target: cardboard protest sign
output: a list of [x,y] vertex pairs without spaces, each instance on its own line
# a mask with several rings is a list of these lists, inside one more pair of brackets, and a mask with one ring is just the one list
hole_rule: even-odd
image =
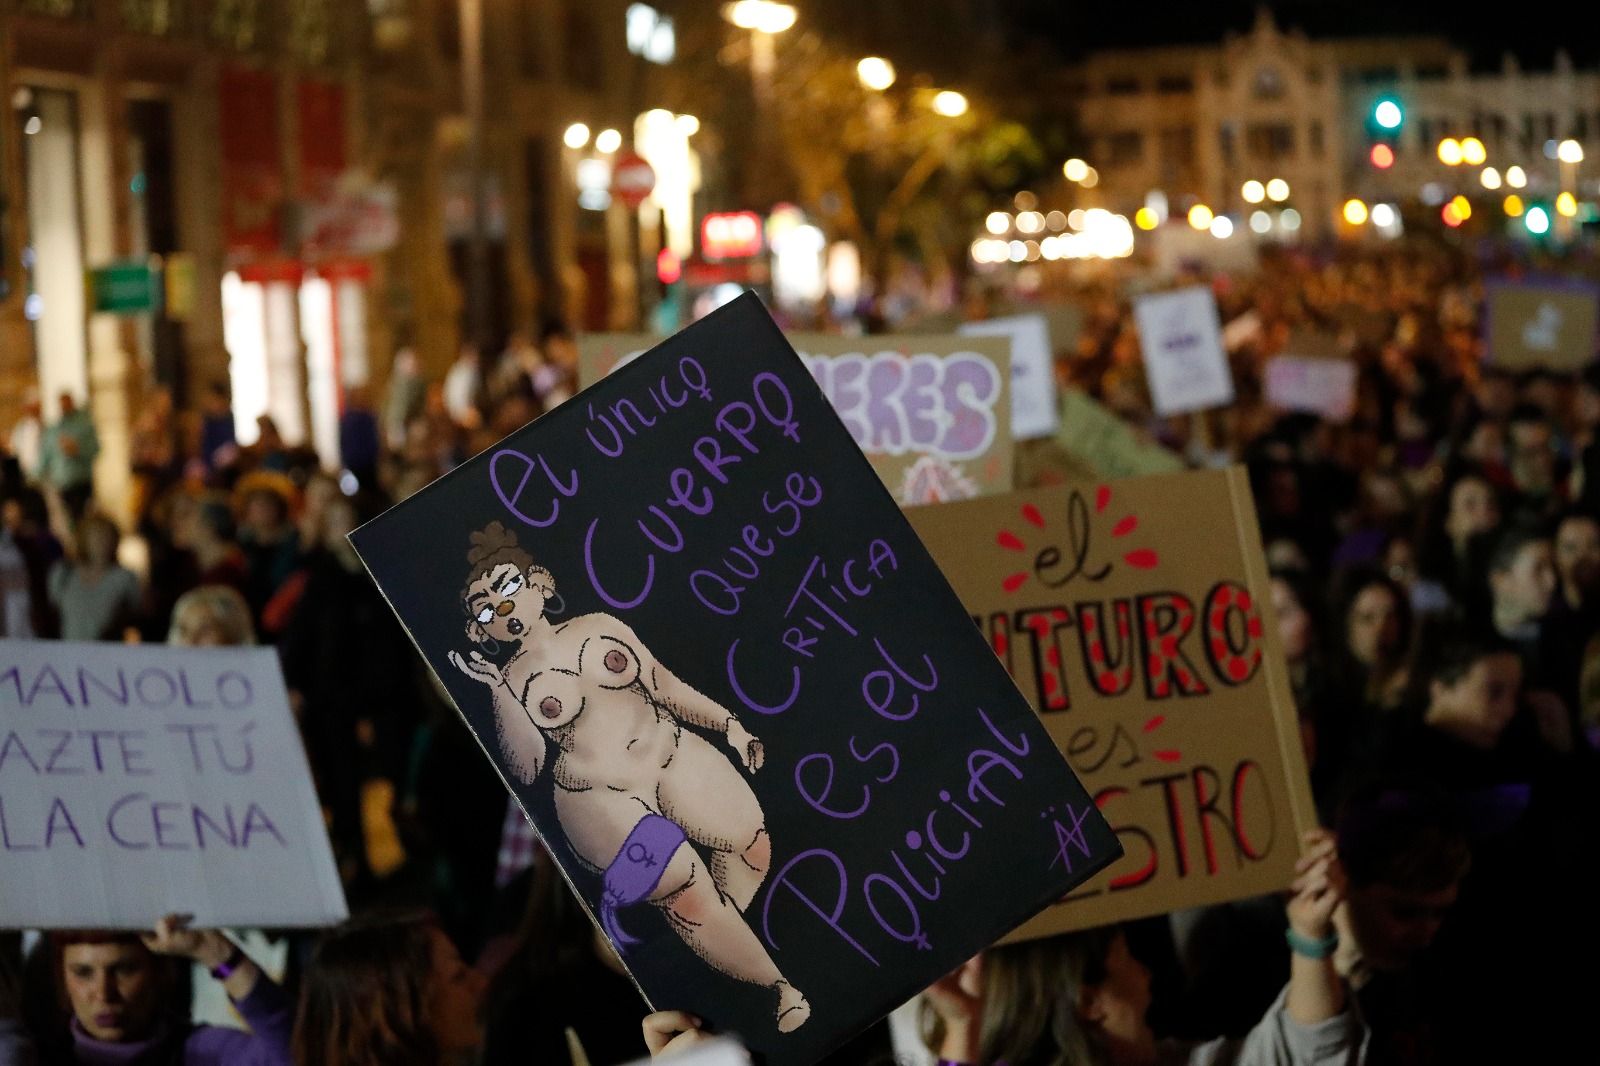
[[1125,858],[1021,930],[1020,936],[1043,935],[1284,889],[1292,880],[1300,832],[1316,824],[1297,722],[1275,624],[1268,610],[1268,581],[1246,474],[1234,468],[1020,493],[909,511],[911,521],[1123,841]]
[[1082,392],[1068,389],[1063,393],[1061,426],[1056,436],[1057,441],[1065,452],[1085,465],[1096,476],[1107,479],[1176,472],[1186,469],[1183,460],[1170,450],[1142,436],[1123,419]]
[[[1009,344],[1002,338],[904,335],[859,337],[819,334],[789,334],[788,338],[863,452],[901,505],[924,504],[1008,491],[1012,488],[1013,450],[1010,415]],[[595,336],[580,352],[580,367],[601,378],[643,354],[653,337],[620,334]]]
[[357,531],[351,541],[505,781],[653,1007],[687,1010],[742,1038],[774,1065],[809,1063],[1116,858],[1117,843],[807,370],[752,294],[742,296]]
[[9,640],[0,642],[0,928],[147,928],[168,912],[193,913],[196,926],[325,926],[342,921],[348,913],[310,774],[273,650],[262,648],[194,648]]
[[1597,323],[1600,319],[1600,287],[1577,280],[1563,279],[1520,283],[1500,280],[1487,285],[1487,308],[1485,326],[1488,362],[1511,371],[1540,367],[1560,372],[1576,372],[1593,361],[1596,350]]
[[1264,372],[1264,392],[1269,405],[1281,410],[1313,413],[1334,422],[1346,422],[1354,412],[1359,369],[1353,361],[1283,355],[1267,361]]
[[1231,374],[1223,347],[1215,298],[1207,286],[1192,287],[1140,297],[1135,303],[1135,315],[1140,335],[1142,353],[1154,409],[1158,415],[1166,416],[1228,405],[1234,396]]
[[1049,320],[1042,314],[1024,314],[965,323],[957,331],[964,336],[999,336],[1009,338],[1011,343],[1011,427],[1014,439],[1025,440],[1051,436],[1058,423],[1056,388]]

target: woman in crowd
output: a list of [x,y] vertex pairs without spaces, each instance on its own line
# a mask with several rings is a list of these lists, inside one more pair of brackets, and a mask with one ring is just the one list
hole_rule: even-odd
[[[288,1066],[294,1004],[233,942],[215,930],[191,929],[185,916],[168,915],[148,933],[84,930],[49,933],[40,947],[55,987],[53,1000],[32,1027],[45,1066],[109,1066],[175,1063],[184,1066]],[[250,1026],[250,1032],[191,1024],[180,960],[197,962],[221,981],[233,1005]]]
[[242,595],[235,588],[225,585],[203,585],[184,594],[174,606],[167,643],[177,646],[247,646],[256,644],[256,634],[249,610]]
[[293,1035],[293,1060],[296,1066],[445,1066],[472,1061],[483,1039],[479,1018],[486,982],[480,973],[466,965],[449,939],[426,914],[392,915],[376,914],[353,920],[328,935],[316,949],[307,972]]
[[73,557],[57,563],[50,574],[49,587],[51,604],[59,614],[62,639],[82,641],[119,640],[123,630],[137,620],[141,599],[139,579],[116,561],[120,535],[115,523],[102,515],[92,514],[80,523],[77,532],[78,548]]

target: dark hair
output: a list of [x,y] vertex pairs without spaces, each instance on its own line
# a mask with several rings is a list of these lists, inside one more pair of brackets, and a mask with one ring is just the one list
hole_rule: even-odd
[[1337,824],[1339,858],[1353,886],[1383,885],[1405,891],[1426,893],[1444,890],[1464,878],[1472,864],[1468,841],[1458,813],[1445,795],[1431,791],[1375,791],[1356,795],[1342,808]]
[[1518,556],[1527,545],[1550,540],[1549,533],[1542,524],[1525,520],[1516,522],[1504,529],[1495,540],[1487,562],[1487,570],[1491,574],[1508,572],[1515,564]]
[[1444,630],[1435,640],[1426,641],[1431,647],[1427,653],[1419,653],[1418,663],[1420,676],[1428,681],[1451,685],[1458,683],[1482,660],[1499,655],[1518,655],[1516,647],[1504,638],[1491,631]]
[[1387,590],[1395,600],[1401,633],[1402,647],[1410,645],[1412,635],[1412,611],[1409,597],[1400,585],[1381,571],[1368,567],[1363,567],[1348,571],[1340,582],[1341,592],[1338,602],[1337,631],[1330,635],[1342,649],[1347,643],[1350,615],[1360,594],[1367,589],[1376,586]]
[[541,344],[546,342],[553,338],[571,338],[572,334],[565,322],[558,318],[545,319],[541,326],[539,337]]
[[430,914],[418,913],[377,913],[353,919],[326,935],[315,950],[305,976],[291,1045],[296,1066],[438,1066],[440,1054],[427,1010],[428,987],[433,969],[433,937],[436,926]]
[[1591,362],[1584,367],[1579,375],[1581,385],[1593,391],[1600,392],[1600,362]]
[[1518,424],[1535,424],[1548,425],[1549,418],[1545,411],[1536,405],[1525,403],[1518,403],[1510,412],[1507,421],[1508,429]]

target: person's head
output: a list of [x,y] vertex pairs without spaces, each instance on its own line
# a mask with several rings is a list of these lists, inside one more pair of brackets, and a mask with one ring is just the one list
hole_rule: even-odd
[[184,496],[175,501],[173,517],[173,541],[179,547],[192,550],[210,547],[232,541],[235,535],[233,514],[227,498],[217,493],[207,493],[198,497]]
[[1514,410],[1508,423],[1507,436],[1508,463],[1513,482],[1520,491],[1536,495],[1547,494],[1554,486],[1556,461],[1555,436],[1550,422],[1543,410],[1531,405],[1522,405]]
[[213,381],[207,387],[204,399],[204,408],[208,415],[220,417],[231,413],[231,396],[230,389],[227,383],[222,381]]
[[1409,601],[1401,588],[1389,578],[1376,572],[1362,572],[1349,581],[1343,617],[1346,651],[1355,662],[1367,669],[1382,668],[1394,665],[1402,656],[1409,636],[1410,620]]
[[1548,612],[1557,582],[1551,543],[1542,527],[1529,523],[1519,523],[1503,531],[1494,544],[1487,566],[1489,586],[1493,599],[1496,622],[1501,625],[1519,625],[1540,619]]
[[59,394],[58,400],[60,413],[63,418],[76,412],[77,407],[75,398],[71,392],[64,391]]
[[[1150,1037],[1145,1017],[1150,1004],[1150,974],[1132,955],[1121,928],[1113,926],[992,948],[984,953],[981,966],[983,1010],[979,1039],[979,1061],[1019,1063],[1091,1063],[1104,1060],[1109,1047],[1139,1045]],[[924,1037],[935,1048],[943,1040],[942,1021],[930,1011],[924,1013]]]
[[327,935],[317,947],[306,972],[292,1044],[295,1066],[433,1066],[474,1051],[483,1040],[479,1013],[485,985],[482,975],[464,963],[453,944],[429,917],[422,915],[374,915],[352,920]]
[[1500,523],[1500,510],[1495,490],[1486,478],[1476,473],[1467,473],[1458,477],[1449,487],[1444,528],[1447,535],[1456,543],[1464,543],[1472,537],[1490,532]]
[[1556,526],[1553,549],[1554,562],[1562,587],[1575,606],[1587,606],[1600,584],[1600,521],[1589,512],[1573,511],[1565,515]]
[[550,320],[543,325],[540,335],[540,345],[546,360],[564,369],[573,370],[577,365],[578,351],[570,329],[561,320]]
[[78,528],[79,551],[84,562],[93,567],[100,568],[110,566],[116,562],[120,536],[117,526],[107,517],[96,513],[85,517]]
[[171,1006],[169,1000],[175,986],[175,973],[169,960],[157,957],[131,932],[81,930],[50,933],[50,946],[57,974],[59,996],[75,1022],[91,1039],[111,1043],[130,1043],[145,1040],[155,1033]]
[[1426,672],[1428,690],[1425,721],[1482,748],[1493,748],[1516,715],[1522,679],[1522,661],[1515,649],[1498,637],[1452,634],[1440,639],[1438,649]]
[[462,603],[468,615],[467,637],[478,644],[518,641],[542,620],[546,604],[555,593],[554,579],[549,572],[535,563],[531,555],[519,547],[514,533],[497,520],[471,536],[471,547],[468,553],[469,576],[462,592]]
[[190,647],[211,646],[250,646],[257,642],[250,610],[242,595],[232,587],[220,585],[203,585],[182,595],[174,606],[167,641],[170,645]]
[[1481,411],[1490,419],[1504,419],[1516,404],[1516,391],[1515,382],[1511,375],[1504,370],[1491,367],[1484,370],[1480,377],[1475,393],[1477,403]]
[[1377,971],[1399,971],[1411,965],[1430,947],[1455,900],[1471,863],[1468,843],[1457,816],[1445,797],[1419,793],[1380,792],[1357,795],[1342,808],[1337,824],[1339,856],[1348,878],[1348,912],[1363,958]]
[[1270,583],[1270,592],[1285,656],[1290,664],[1302,663],[1314,650],[1317,638],[1317,628],[1313,595],[1310,585],[1302,573],[1284,570],[1272,572]]
[[284,442],[280,431],[271,415],[258,415],[257,422],[259,445],[265,449],[277,449],[282,447]]
[[246,492],[243,501],[241,527],[257,536],[276,534],[287,522],[289,517],[289,503],[281,493],[266,487],[255,487]]

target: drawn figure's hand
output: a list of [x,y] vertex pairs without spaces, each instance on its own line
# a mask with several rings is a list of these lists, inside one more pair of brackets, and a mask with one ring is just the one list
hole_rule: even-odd
[[475,651],[469,652],[469,657],[464,657],[453,650],[447,653],[448,660],[470,678],[491,687],[503,684],[504,680],[500,667]]
[[764,747],[761,741],[748,732],[736,719],[730,719],[725,737],[748,772],[754,773],[760,769],[764,762]]

